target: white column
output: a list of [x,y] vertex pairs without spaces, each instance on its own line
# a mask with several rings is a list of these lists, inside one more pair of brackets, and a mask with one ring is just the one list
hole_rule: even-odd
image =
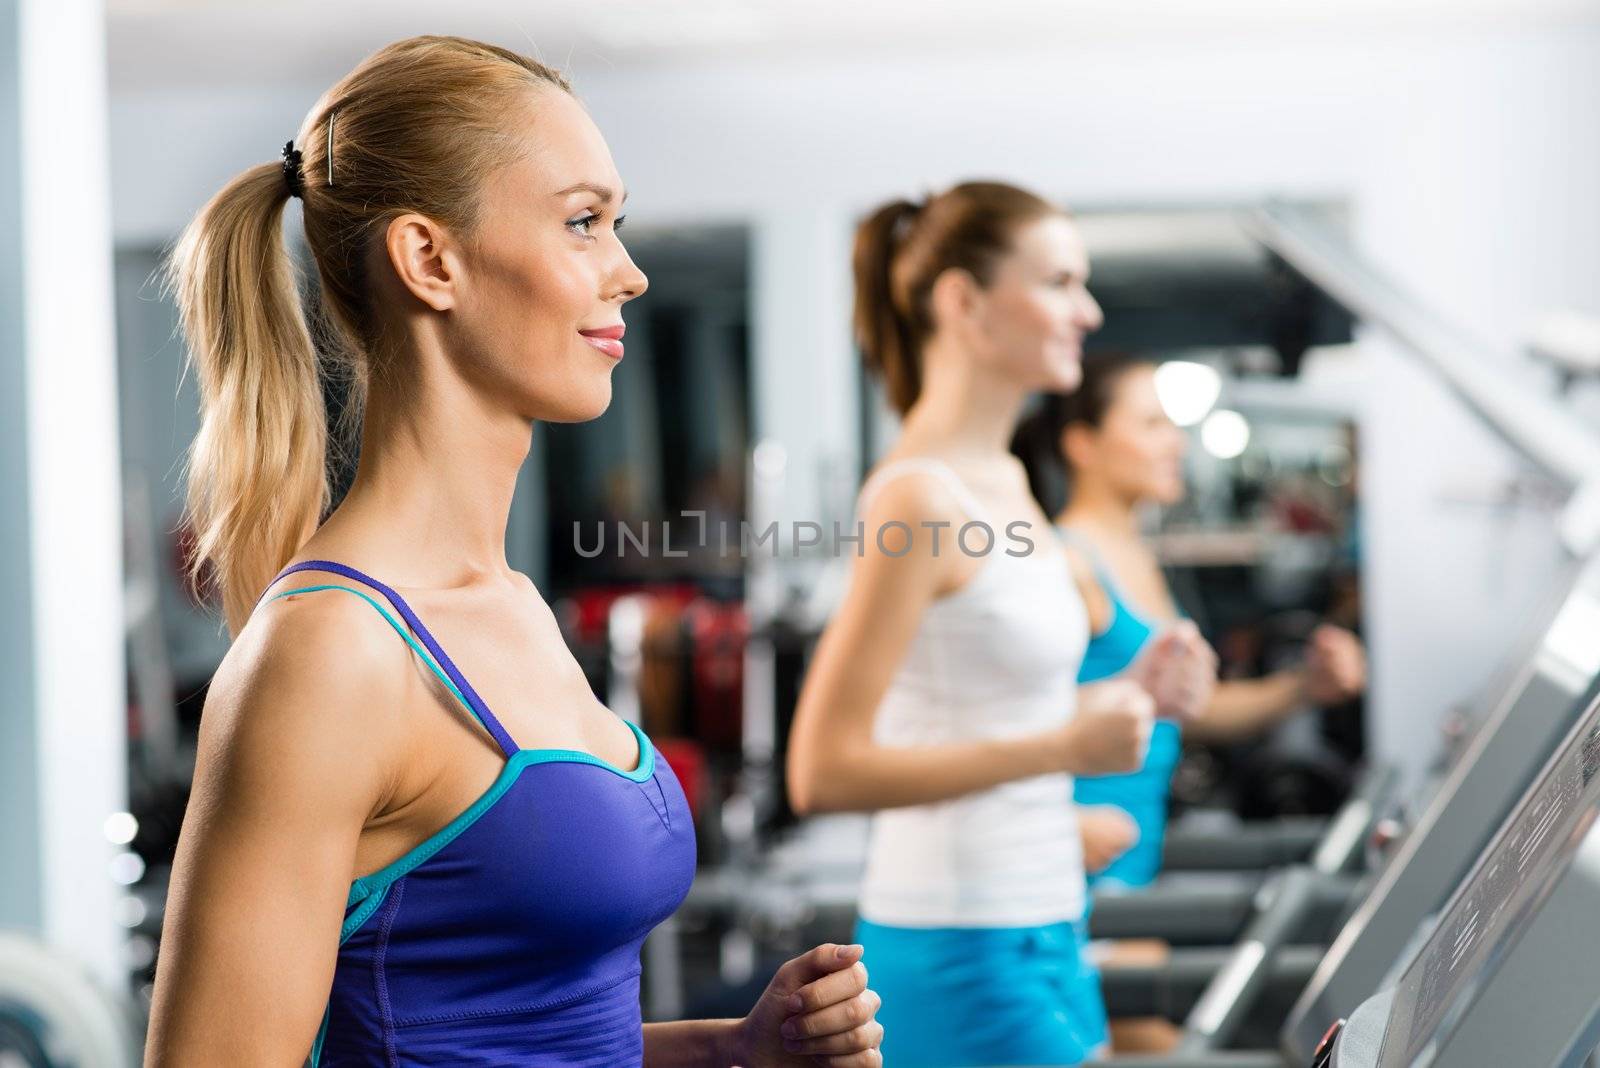
[[105,11],[99,0],[17,0],[17,49],[21,226],[22,331],[25,420],[27,540],[31,563],[32,708],[35,782],[33,811],[23,814],[37,824],[40,927],[47,942],[72,954],[108,981],[126,978],[111,910],[118,892],[108,872],[113,850],[102,831],[107,815],[126,807],[125,669],[117,378],[114,346],[110,196],[106,119]]
[[780,522],[786,560],[793,521],[847,522],[849,516],[836,513],[851,502],[857,466],[857,356],[850,333],[850,219],[847,212],[810,205],[774,212],[757,221],[754,252],[752,377],[755,442],[775,441],[783,446],[786,459],[782,493],[773,515],[751,515],[752,523]]
[[[32,647],[29,596],[31,574],[26,499],[26,417],[21,300],[23,270],[21,250],[14,242],[0,246],[0,498],[9,504],[0,508],[0,814],[0,927],[37,928],[39,920],[38,829],[32,817],[36,800],[32,705]],[[0,232],[17,234],[21,224],[17,16],[16,0],[0,0]]]

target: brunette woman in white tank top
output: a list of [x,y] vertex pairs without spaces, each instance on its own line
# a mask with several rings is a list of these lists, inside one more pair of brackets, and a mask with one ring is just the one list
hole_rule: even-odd
[[[1075,676],[1089,632],[1082,600],[1074,591],[1066,555],[1045,542],[1016,557],[1004,549],[1023,550],[943,460],[919,456],[892,460],[879,467],[860,492],[858,515],[871,513],[874,497],[896,479],[928,478],[954,501],[963,519],[948,530],[945,551],[961,552],[958,538],[975,551],[995,542],[960,588],[929,603],[875,714],[873,743],[896,748],[1028,739],[1058,731],[1071,720],[1076,695]],[[859,912],[875,922],[919,926],[1021,926],[1075,919],[1083,913],[1083,865],[1074,808],[1060,802],[1073,788],[1065,765],[1058,771],[1016,779],[937,804],[896,807],[875,814]]]
[[858,939],[882,1002],[884,1063],[901,1068],[929,1065],[1074,1064],[1103,1048],[1106,1030],[1097,977],[1083,950],[1084,872],[1071,798],[1071,775],[1131,770],[1142,761],[1156,703],[1140,686],[1120,680],[1077,692],[1074,681],[1088,633],[1084,606],[1070,578],[1092,587],[1092,576],[1067,558],[1007,446],[1029,393],[1075,387],[1083,336],[1100,325],[1082,240],[1065,212],[1030,193],[998,183],[967,183],[918,204],[898,200],[874,213],[858,229],[855,251],[857,335],[903,418],[902,436],[860,493],[859,512],[865,535],[844,602],[820,641],[797,708],[789,755],[790,799],[798,812],[853,810],[875,812]]

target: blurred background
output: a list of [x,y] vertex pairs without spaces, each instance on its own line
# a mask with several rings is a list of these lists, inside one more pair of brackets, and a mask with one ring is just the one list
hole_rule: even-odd
[[[180,577],[190,544],[180,522],[183,460],[198,420],[173,306],[157,277],[165,250],[198,207],[238,170],[274,158],[323,89],[380,44],[416,33],[461,33],[529,52],[565,70],[606,136],[630,191],[628,244],[652,287],[629,311],[629,347],[609,412],[589,425],[538,427],[513,510],[506,551],[551,602],[598,695],[648,729],[685,783],[697,816],[702,868],[696,897],[646,948],[646,1017],[743,1012],[775,962],[814,938],[848,938],[850,864],[826,887],[806,883],[812,857],[859,854],[863,823],[839,816],[798,827],[782,796],[783,742],[812,644],[842,591],[841,560],[790,542],[792,522],[848,523],[860,478],[895,435],[894,419],[849,339],[849,242],[854,221],[879,202],[979,176],[1012,181],[1067,204],[1082,222],[1107,323],[1090,347],[1184,364],[1187,386],[1162,400],[1190,436],[1184,503],[1146,518],[1172,588],[1236,676],[1292,659],[1315,621],[1334,618],[1363,636],[1371,663],[1365,699],[1297,718],[1249,745],[1187,748],[1172,799],[1179,812],[1265,819],[1332,814],[1375,760],[1421,778],[1453,713],[1483,687],[1528,617],[1557,589],[1594,520],[1570,437],[1545,429],[1600,425],[1600,6],[1590,0],[1274,0],[919,3],[495,0],[235,4],[218,0],[0,0],[0,283],[0,927],[24,930],[78,963],[136,1019],[148,1000],[165,894],[207,682],[227,648],[216,605],[196,601]],[[573,534],[599,523],[676,521],[684,511],[781,530],[779,554],[582,555]]]

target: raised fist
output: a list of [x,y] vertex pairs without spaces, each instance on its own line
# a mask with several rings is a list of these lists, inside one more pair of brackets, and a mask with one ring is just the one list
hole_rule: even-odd
[[1057,732],[1062,769],[1076,775],[1100,775],[1132,772],[1142,766],[1149,744],[1155,712],[1155,701],[1140,685],[1128,679],[1115,679],[1082,687],[1078,690],[1078,705],[1074,717]]
[[1180,620],[1151,640],[1128,671],[1127,676],[1142,686],[1154,699],[1158,717],[1189,721],[1200,716],[1209,704],[1217,681],[1217,656],[1190,620]]
[[1346,629],[1330,624],[1322,624],[1314,630],[1308,642],[1303,670],[1305,698],[1318,705],[1327,706],[1340,704],[1362,693],[1366,686],[1366,660],[1364,648],[1356,635]]

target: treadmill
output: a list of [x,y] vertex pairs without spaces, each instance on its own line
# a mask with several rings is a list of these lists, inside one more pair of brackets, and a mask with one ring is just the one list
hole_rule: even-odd
[[[1590,1059],[1600,1041],[1600,688],[1591,688],[1585,712],[1454,894],[1393,987],[1367,998],[1348,1020],[1336,1020],[1308,1063],[1321,1068],[1576,1068]],[[1600,633],[1591,630],[1573,640],[1600,646]]]
[[1305,1064],[1334,1016],[1376,988],[1393,963],[1396,948],[1405,944],[1426,916],[1435,911],[1478,855],[1491,830],[1499,825],[1516,801],[1505,794],[1528,782],[1572,726],[1572,717],[1588,708],[1580,694],[1592,695],[1600,677],[1600,556],[1588,562],[1545,631],[1512,696],[1501,705],[1495,729],[1480,731],[1471,749],[1379,875],[1371,891],[1340,932],[1286,1021],[1282,1044],[1293,1060]]

